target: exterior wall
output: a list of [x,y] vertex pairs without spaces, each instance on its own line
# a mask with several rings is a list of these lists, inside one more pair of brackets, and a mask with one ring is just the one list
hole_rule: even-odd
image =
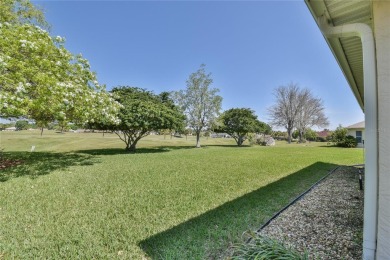
[[[362,139],[364,142],[365,138],[365,129],[363,128],[359,129],[348,129],[347,135],[350,135],[356,138],[356,131],[362,131]],[[363,143],[358,143],[358,146],[356,146],[360,148],[364,147]]]
[[379,157],[378,164],[379,173],[378,206],[378,221],[377,252],[376,259],[390,259],[390,170],[390,118],[390,42],[390,1],[372,1],[373,6],[374,30],[376,49],[377,67],[378,101],[378,132],[379,137],[378,152]]

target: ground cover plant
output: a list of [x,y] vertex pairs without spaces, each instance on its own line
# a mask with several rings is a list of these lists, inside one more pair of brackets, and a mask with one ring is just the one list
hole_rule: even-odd
[[[293,144],[277,143],[276,147],[249,146],[237,147],[233,139],[214,138],[204,139],[202,149],[193,149],[194,137],[165,139],[161,136],[150,136],[141,140],[136,153],[130,154],[124,151],[122,142],[113,134],[89,133],[73,133],[59,134],[47,130],[41,138],[39,131],[0,132],[0,146],[4,148],[4,155],[8,158],[20,158],[24,164],[0,170],[1,181],[0,186],[0,256],[6,258],[107,258],[140,259],[144,257],[156,259],[192,259],[223,258],[231,245],[240,243],[243,232],[256,229],[277,211],[337,165],[362,163],[362,149],[347,149],[325,146],[321,143]],[[29,152],[33,144],[36,148],[34,152]]]

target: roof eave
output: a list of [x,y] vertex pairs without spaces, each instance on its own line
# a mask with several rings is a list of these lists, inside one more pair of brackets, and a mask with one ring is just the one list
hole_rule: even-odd
[[[323,36],[329,47],[336,60],[344,75],[354,95],[362,110],[364,111],[364,95],[360,92],[352,73],[350,66],[348,62],[344,51],[342,47],[339,39],[332,38],[328,39],[324,34]],[[330,16],[327,12],[326,7],[323,1],[315,0],[317,1],[309,0],[304,0],[307,6],[319,28],[318,17],[325,14],[328,18]]]

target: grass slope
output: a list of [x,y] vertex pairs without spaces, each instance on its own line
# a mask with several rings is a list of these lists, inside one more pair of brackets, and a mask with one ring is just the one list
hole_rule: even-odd
[[[287,145],[280,143],[275,147],[235,147],[233,140],[219,139],[202,140],[207,146],[201,149],[192,148],[195,139],[171,139],[153,135],[141,141],[137,154],[123,153],[123,145],[114,135],[88,134],[56,134],[48,131],[42,138],[38,134],[25,131],[17,133],[1,133],[1,147],[5,148],[8,157],[24,158],[25,164],[0,172],[0,222],[0,258],[104,258],[141,259],[145,257],[156,259],[213,259],[223,257],[229,246],[241,240],[241,236],[247,229],[256,229],[279,209],[338,164],[354,164],[362,162],[362,150],[324,147],[314,143],[306,145]],[[33,144],[37,151],[33,153],[27,152]]]

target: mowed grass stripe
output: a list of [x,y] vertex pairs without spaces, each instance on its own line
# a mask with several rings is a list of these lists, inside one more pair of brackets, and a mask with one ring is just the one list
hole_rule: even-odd
[[[0,184],[0,253],[6,258],[110,258],[139,259],[146,257],[168,259],[189,259],[222,258],[231,244],[240,241],[242,233],[249,229],[256,229],[275,212],[338,164],[353,164],[362,162],[362,151],[358,149],[346,149],[323,147],[313,143],[306,146],[281,144],[276,147],[231,147],[231,140],[203,140],[207,147],[200,149],[191,148],[190,140],[165,139],[161,136],[150,137],[140,144],[140,153],[124,154],[120,148],[121,143],[111,137],[108,145],[100,134],[85,134],[76,144],[71,142],[72,134],[53,135],[41,143],[43,152],[57,142],[62,142],[60,155],[70,160],[68,164],[60,165],[43,175],[31,174],[26,169],[20,177],[10,178]],[[14,153],[8,145],[8,153],[26,156],[28,169],[43,169],[37,152],[33,161],[28,161],[28,153]],[[17,140],[22,133],[6,136],[20,144]],[[22,147],[14,146],[15,151],[22,151]],[[41,160],[42,164],[49,164],[49,161]],[[73,151],[71,158],[66,151]],[[82,149],[86,146],[95,150]],[[42,152],[42,157],[49,154]]]

